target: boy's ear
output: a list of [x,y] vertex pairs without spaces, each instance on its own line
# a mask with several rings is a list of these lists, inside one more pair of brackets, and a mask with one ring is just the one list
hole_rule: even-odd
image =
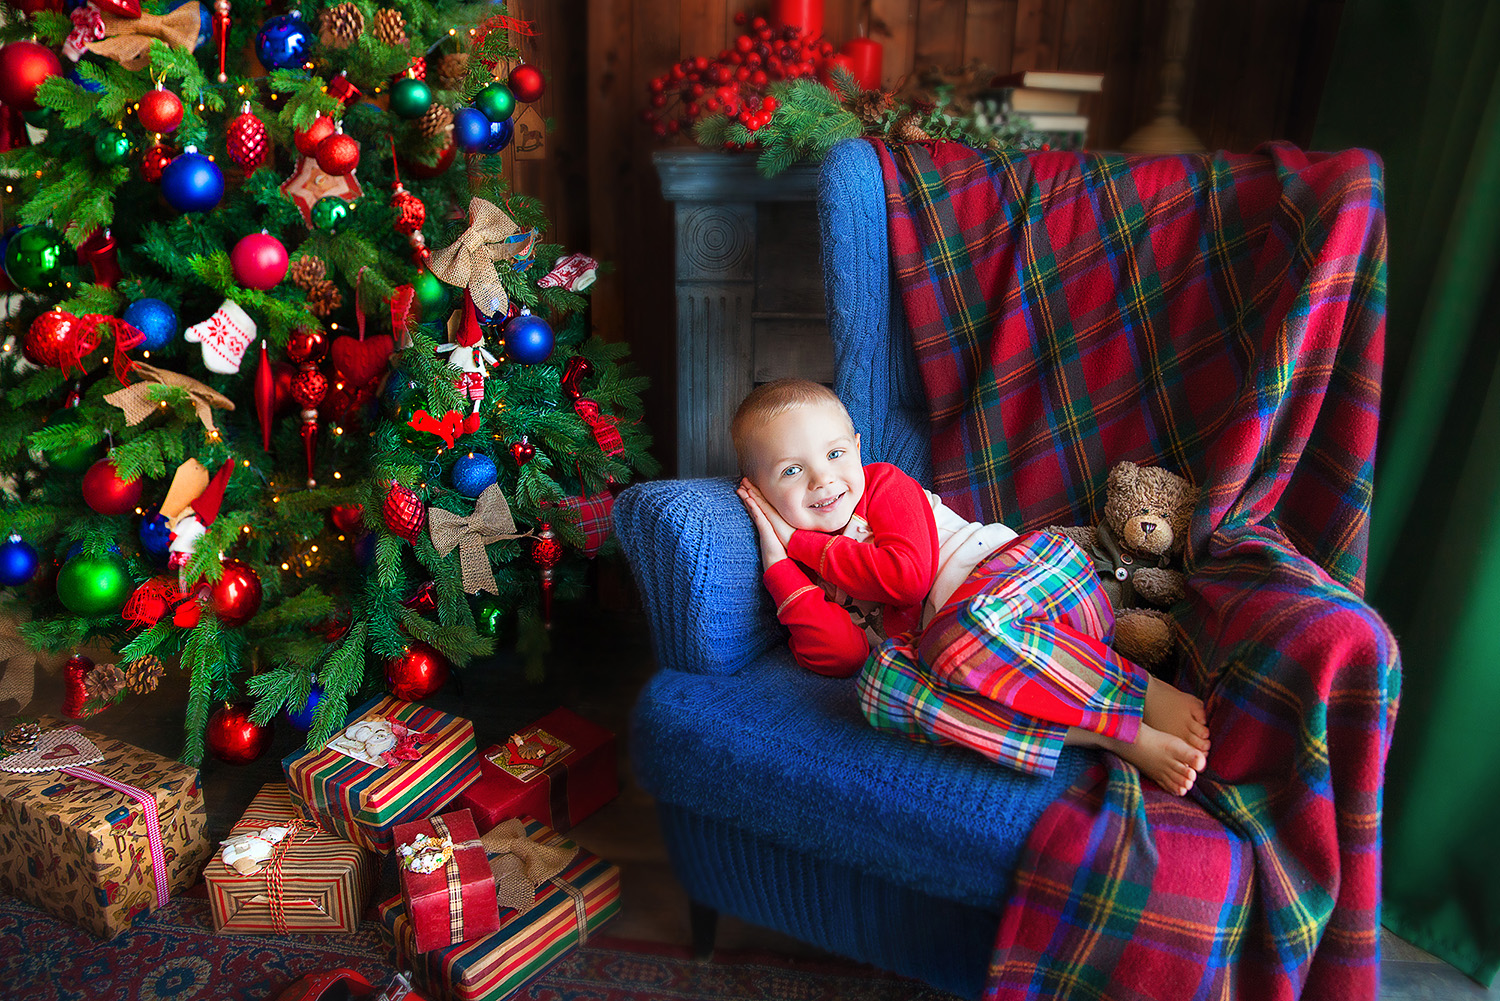
[[857,453],[860,449],[861,439],[860,435],[857,431],[854,435],[854,448]]

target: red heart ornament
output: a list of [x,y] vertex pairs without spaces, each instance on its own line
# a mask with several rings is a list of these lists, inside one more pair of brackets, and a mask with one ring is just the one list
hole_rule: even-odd
[[394,339],[389,335],[378,335],[362,340],[347,336],[335,338],[330,352],[332,367],[333,383],[323,408],[334,418],[345,418],[372,399],[377,384],[387,368],[394,348]]

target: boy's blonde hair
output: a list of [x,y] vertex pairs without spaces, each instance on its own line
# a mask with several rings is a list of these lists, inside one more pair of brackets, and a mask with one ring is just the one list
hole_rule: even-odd
[[738,407],[731,422],[730,433],[741,471],[749,475],[748,452],[751,438],[754,431],[787,412],[802,407],[818,405],[832,405],[842,415],[852,435],[854,430],[852,420],[839,397],[827,386],[810,380],[797,378],[783,378],[758,386],[747,395]]

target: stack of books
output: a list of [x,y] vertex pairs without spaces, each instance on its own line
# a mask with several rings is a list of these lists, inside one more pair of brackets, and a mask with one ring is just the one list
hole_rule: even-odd
[[1021,71],[995,77],[989,86],[1008,92],[1002,104],[1010,115],[1028,120],[1033,131],[1041,133],[1053,148],[1078,149],[1083,147],[1089,124],[1087,116],[1081,113],[1083,95],[1102,91],[1103,74],[1050,71]]

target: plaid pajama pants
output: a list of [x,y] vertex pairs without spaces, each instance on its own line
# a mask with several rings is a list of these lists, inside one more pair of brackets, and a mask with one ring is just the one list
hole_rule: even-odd
[[1054,770],[1067,730],[1074,726],[1132,742],[1139,728],[1147,682],[1146,671],[1108,648],[1114,624],[1113,612],[1089,558],[1065,536],[1035,532],[1022,536],[973,572],[965,596],[948,602],[918,636],[892,637],[872,652],[857,681],[862,712],[874,727],[928,742],[964,745],[999,763],[1027,773],[1046,775]]

